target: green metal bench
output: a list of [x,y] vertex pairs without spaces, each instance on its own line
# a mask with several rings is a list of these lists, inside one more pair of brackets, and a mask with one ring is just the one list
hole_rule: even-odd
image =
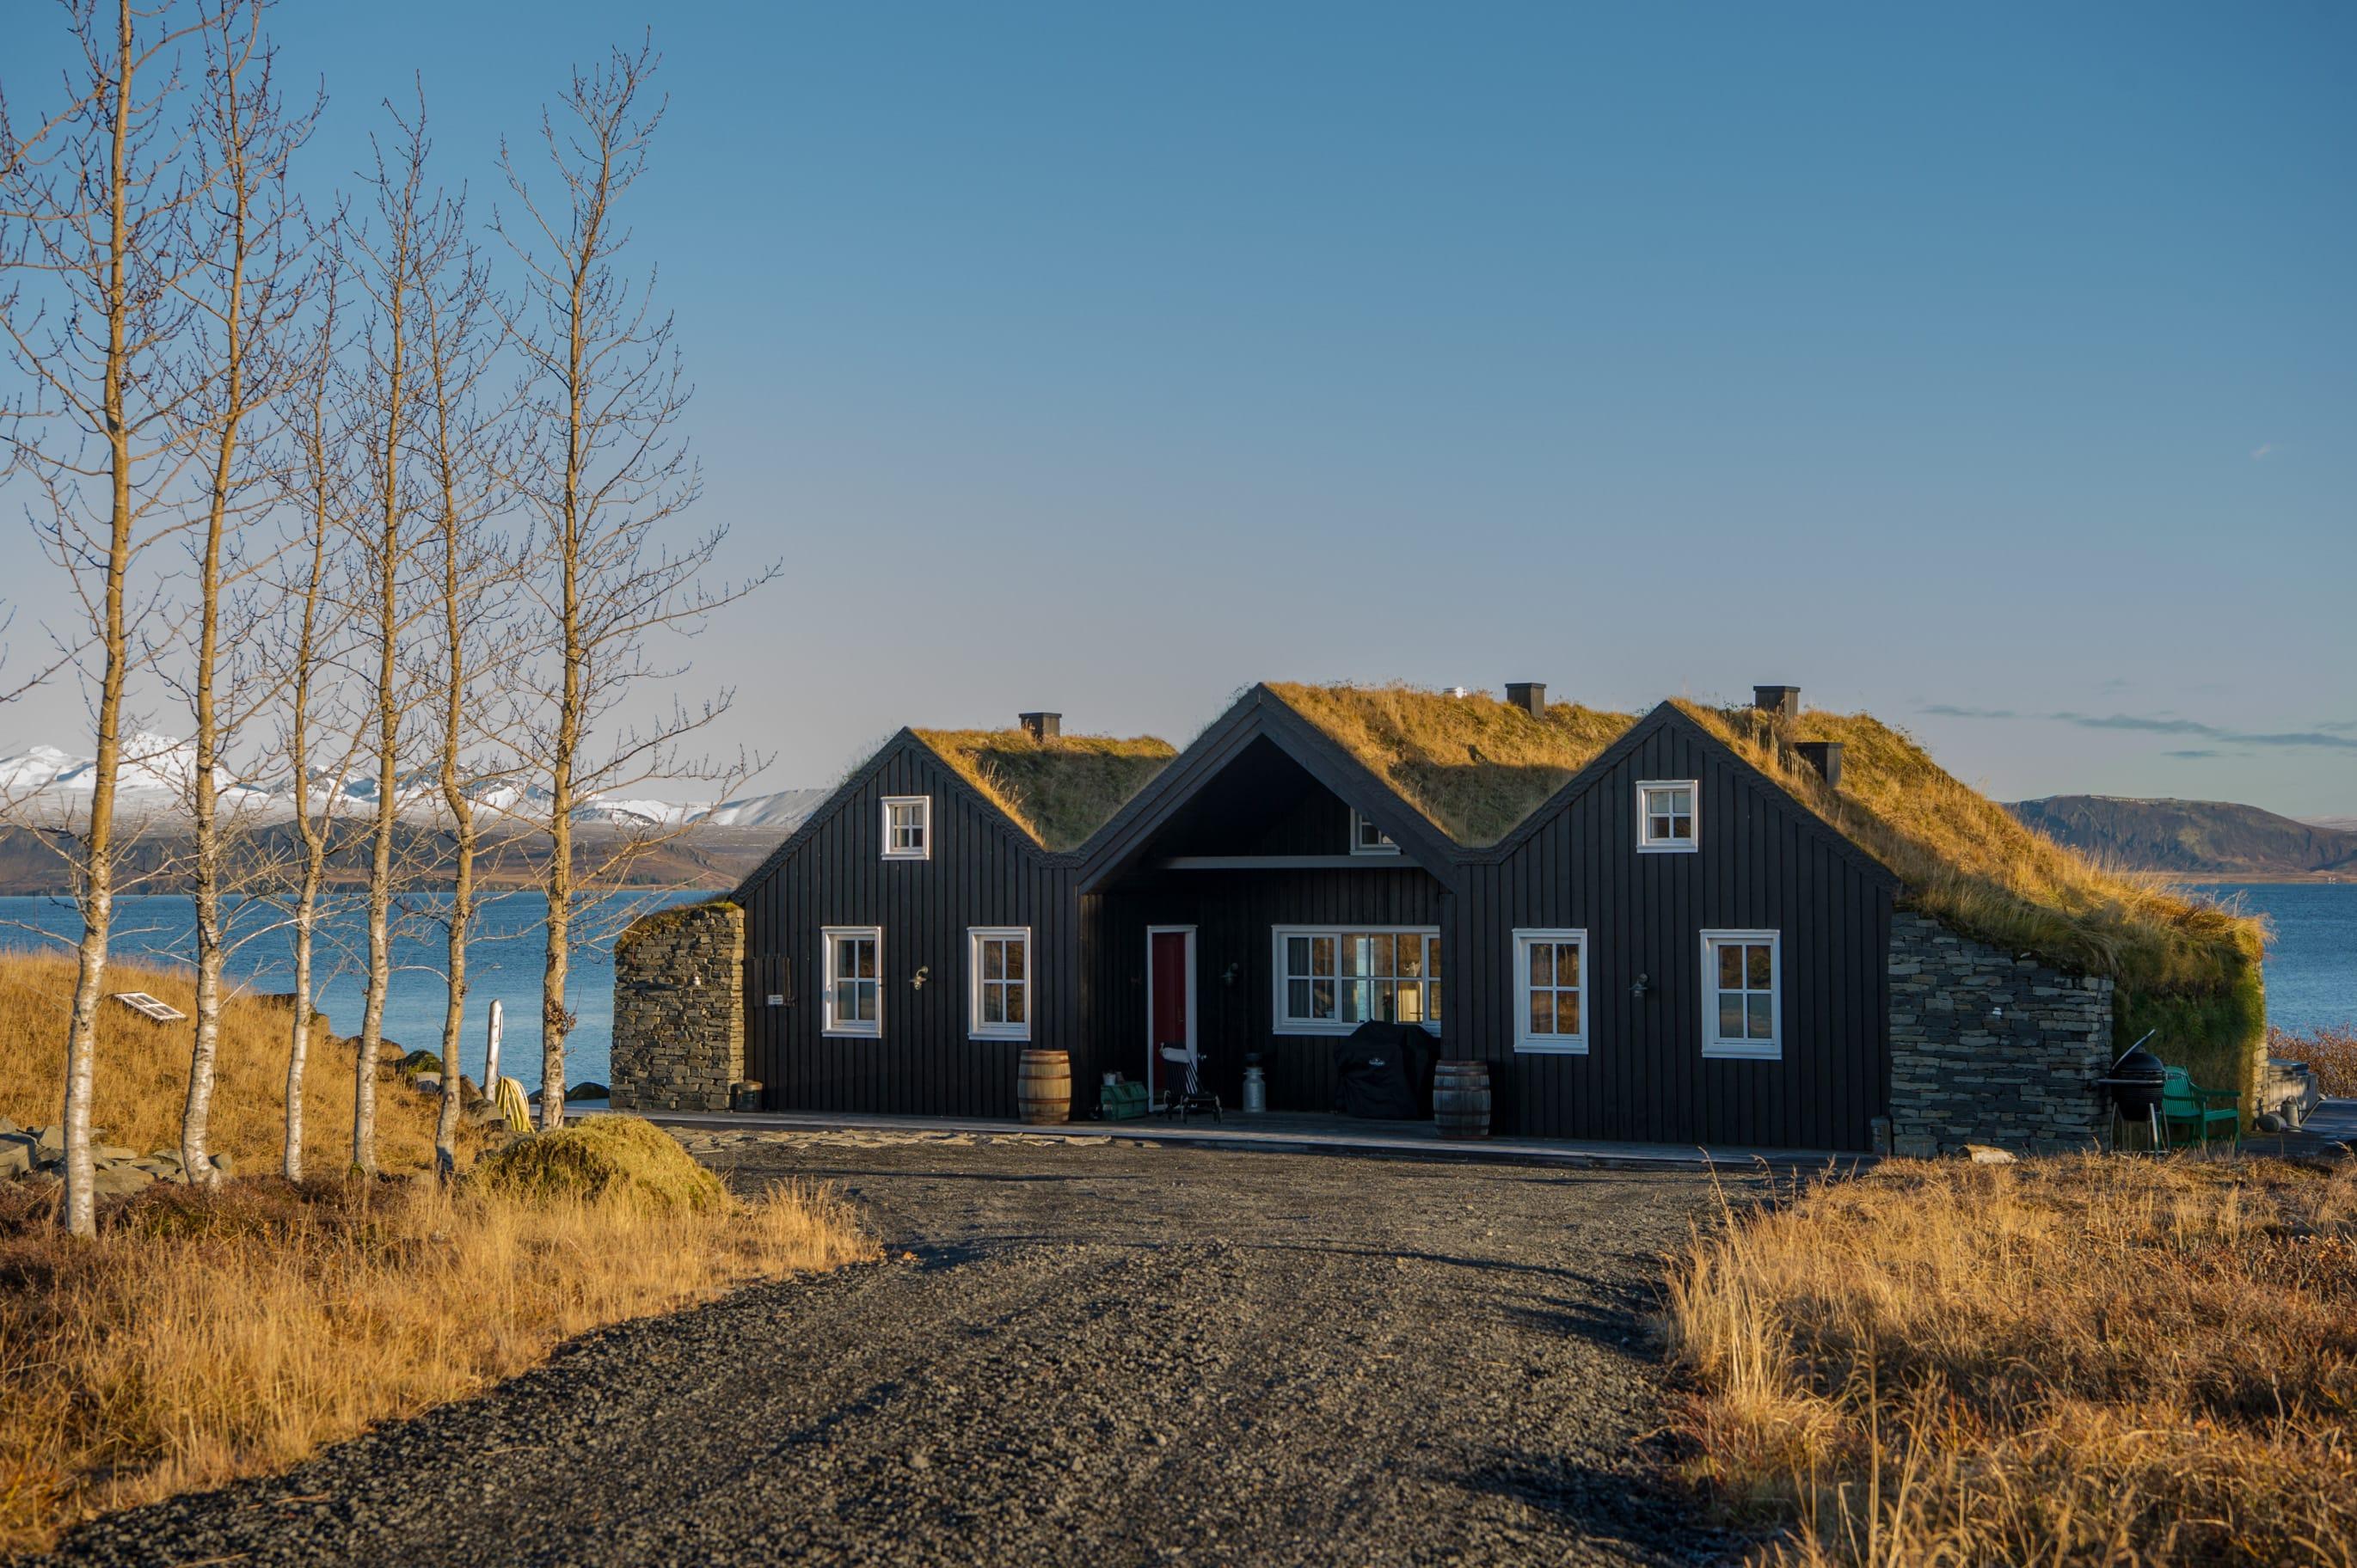
[[2170,1068],[2167,1070],[2160,1114],[2170,1148],[2198,1145],[2206,1148],[2217,1136],[2223,1135],[2239,1150],[2240,1093],[2196,1086],[2184,1069]]

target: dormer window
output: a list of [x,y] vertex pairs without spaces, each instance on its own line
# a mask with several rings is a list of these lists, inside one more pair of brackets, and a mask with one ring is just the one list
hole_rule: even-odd
[[1361,855],[1397,855],[1400,852],[1398,845],[1370,819],[1354,808],[1351,812],[1351,854]]
[[1698,780],[1647,781],[1637,784],[1638,834],[1637,846],[1640,853],[1688,853],[1697,849]]
[[930,858],[930,797],[886,797],[882,802],[883,821],[883,858],[887,860],[926,860]]

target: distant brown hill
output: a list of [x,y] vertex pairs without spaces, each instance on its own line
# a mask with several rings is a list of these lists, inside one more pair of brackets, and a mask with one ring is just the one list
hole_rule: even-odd
[[[627,886],[728,889],[774,846],[783,831],[776,828],[695,827],[634,858],[621,881]],[[0,826],[0,896],[59,895],[70,890],[67,864],[54,831]],[[145,894],[186,893],[189,887],[184,870],[189,845],[184,835],[149,832],[123,850],[124,892]],[[531,884],[548,857],[545,835],[512,832],[487,850],[478,877],[488,887],[514,887]],[[405,823],[401,829],[399,859],[427,881],[449,865],[446,835]],[[292,828],[280,823],[238,840],[237,853],[250,864],[290,865],[296,852]],[[331,859],[330,879],[336,886],[361,886],[366,877],[366,848],[355,832]],[[601,864],[621,842],[619,832],[587,825],[576,831],[579,860],[587,866]]]
[[2226,802],[2068,795],[2013,803],[2007,807],[2020,821],[2067,845],[2124,868],[2192,876],[2253,877],[2357,876],[2357,832],[2298,821],[2250,806]]

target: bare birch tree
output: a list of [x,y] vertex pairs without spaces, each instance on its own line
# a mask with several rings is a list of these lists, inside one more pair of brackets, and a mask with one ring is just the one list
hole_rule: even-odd
[[370,302],[373,317],[361,335],[361,396],[368,517],[352,533],[371,666],[362,677],[371,725],[370,756],[375,770],[368,870],[366,989],[355,1076],[351,1165],[365,1174],[375,1172],[375,1090],[385,1006],[392,979],[393,903],[399,874],[403,766],[415,739],[410,721],[422,698],[403,660],[404,643],[419,614],[417,498],[412,459],[422,400],[415,380],[420,298],[425,279],[444,269],[461,240],[446,198],[427,184],[425,121],[422,92],[414,119],[387,107],[395,123],[390,158],[380,145],[367,184],[375,220],[349,233],[352,276]]
[[[449,889],[445,918],[447,1002],[441,1037],[441,1093],[436,1136],[437,1168],[446,1178],[454,1173],[461,1089],[460,1057],[468,988],[468,950],[479,911],[477,864],[486,826],[475,792],[513,770],[501,760],[496,722],[517,649],[512,613],[513,560],[495,530],[496,519],[511,503],[512,399],[488,392],[500,336],[486,263],[467,247],[425,281],[417,316],[421,449],[429,518],[425,553],[431,559],[439,646],[429,650],[438,667],[421,672],[421,684],[434,689],[436,785],[447,838]],[[463,202],[452,201],[450,228],[463,230]]]
[[295,864],[286,899],[292,950],[294,1002],[288,1045],[282,1172],[291,1181],[303,1177],[304,1090],[314,1007],[316,944],[330,849],[346,782],[363,734],[339,703],[340,661],[348,647],[349,612],[332,593],[353,515],[355,486],[346,455],[351,416],[340,365],[344,260],[339,219],[327,223],[318,240],[317,287],[307,351],[289,393],[285,421],[294,458],[285,480],[290,513],[301,522],[281,558],[289,566],[281,578],[283,635],[275,652],[286,672],[278,750],[285,760],[294,796]]
[[643,173],[664,104],[649,94],[658,59],[648,46],[614,50],[602,69],[575,72],[555,116],[543,113],[540,136],[547,177],[538,194],[504,144],[500,156],[517,211],[496,225],[522,265],[523,300],[511,325],[532,377],[527,409],[540,445],[522,489],[538,517],[544,546],[532,588],[551,628],[534,693],[540,716],[532,729],[537,825],[547,833],[541,1125],[563,1123],[570,958],[582,906],[647,846],[631,834],[591,865],[581,865],[576,818],[584,807],[629,785],[656,780],[733,781],[750,769],[686,758],[681,742],[726,712],[732,694],[723,691],[695,711],[675,702],[666,716],[637,725],[623,722],[624,700],[673,671],[657,667],[650,647],[658,632],[693,633],[708,612],[774,575],[735,585],[705,585],[726,529],[675,538],[680,519],[700,492],[700,475],[676,429],[691,394],[676,353],[673,318],[653,310],[654,274],[626,275],[619,263],[631,237],[619,209]]
[[192,275],[190,295],[206,327],[194,372],[203,465],[196,553],[197,639],[188,684],[194,723],[189,791],[196,972],[192,1052],[180,1133],[183,1169],[189,1183],[210,1186],[219,1180],[208,1143],[228,942],[223,922],[226,863],[222,793],[225,755],[233,744],[249,699],[223,689],[222,611],[241,580],[254,569],[238,539],[276,497],[276,477],[252,427],[283,391],[296,359],[287,339],[297,328],[305,270],[300,217],[285,184],[290,160],[309,134],[311,116],[287,117],[274,85],[274,53],[264,33],[261,0],[226,0],[203,15],[204,81],[192,138],[210,198],[200,210],[208,218],[195,247],[206,263]]
[[79,52],[63,107],[19,134],[0,104],[0,333],[27,387],[0,414],[12,470],[29,477],[38,496],[36,529],[67,579],[83,623],[54,636],[95,666],[91,800],[79,834],[76,896],[82,926],[66,1054],[64,1226],[81,1235],[95,1234],[91,1113],[95,1084],[96,1034],[114,909],[117,805],[126,702],[144,650],[132,632],[142,590],[134,570],[143,552],[178,526],[175,484],[191,451],[189,389],[176,372],[198,322],[185,293],[199,264],[189,247],[190,212],[206,191],[188,156],[178,52],[199,23],[171,9],[68,0],[66,16]]

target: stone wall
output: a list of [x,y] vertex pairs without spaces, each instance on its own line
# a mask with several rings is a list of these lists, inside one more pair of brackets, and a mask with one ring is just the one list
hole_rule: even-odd
[[744,1078],[743,962],[745,918],[739,906],[719,901],[664,909],[632,924],[617,942],[610,1101],[616,1111],[714,1111],[729,1109],[733,1088]]
[[1890,950],[1891,1147],[1900,1155],[1929,1156],[1975,1142],[2029,1153],[2087,1147],[2106,1136],[2110,1119],[2106,1101],[2092,1081],[2106,1073],[2112,1058],[2114,982],[2058,972],[1958,935],[1928,917],[1903,911],[1895,915]]

